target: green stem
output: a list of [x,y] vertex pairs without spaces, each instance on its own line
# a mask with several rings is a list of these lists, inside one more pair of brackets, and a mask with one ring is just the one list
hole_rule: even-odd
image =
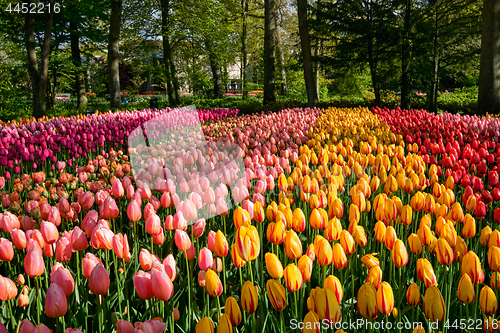
[[185,251],[184,256],[185,254],[186,267],[187,271],[188,285],[188,325],[187,329],[188,333],[190,331],[191,315],[191,280],[189,266],[189,262],[187,256],[187,251]]
[[37,323],[40,323],[40,313],[41,309],[40,300],[40,288],[39,283],[40,285],[39,277],[35,277],[36,289],[37,307],[36,305],[37,313]]
[[222,257],[222,266],[223,284],[223,288],[224,298],[226,298],[226,291],[227,287],[226,282],[225,260],[225,257]]

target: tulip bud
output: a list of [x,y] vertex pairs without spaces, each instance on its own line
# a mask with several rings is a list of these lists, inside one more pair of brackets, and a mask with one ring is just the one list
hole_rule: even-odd
[[417,284],[414,281],[409,287],[407,291],[407,300],[408,304],[412,306],[416,306],[420,304],[421,298],[420,292]]
[[465,304],[469,304],[474,300],[475,296],[474,286],[468,274],[464,274],[460,280],[458,286],[458,298],[461,302]]
[[285,288],[277,281],[272,279],[267,281],[266,286],[267,295],[273,307],[277,311],[281,311],[285,309],[287,304]]
[[495,293],[490,287],[486,286],[484,286],[481,290],[479,298],[479,304],[482,312],[487,316],[488,316],[492,315],[496,313],[498,309],[498,302]]
[[440,291],[435,285],[431,285],[426,291],[424,296],[423,305],[424,313],[427,318],[431,321],[436,322],[434,321],[443,322],[445,315],[445,307],[444,300]]
[[359,288],[357,296],[357,310],[359,314],[365,318],[376,318],[378,310],[377,303],[377,299],[375,287],[370,283],[365,283]]
[[230,296],[226,300],[224,311],[224,313],[228,316],[230,321],[233,326],[234,327],[238,326],[241,322],[242,320],[242,316],[240,308],[235,298]]
[[254,313],[256,310],[258,306],[258,298],[257,289],[250,281],[246,281],[243,286],[242,288],[241,295],[241,301],[242,309],[246,312],[250,314]]

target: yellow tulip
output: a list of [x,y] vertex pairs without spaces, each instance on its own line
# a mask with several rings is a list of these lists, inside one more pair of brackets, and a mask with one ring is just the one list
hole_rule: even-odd
[[302,333],[320,333],[321,324],[318,316],[315,312],[311,311],[309,312],[308,312],[304,318],[303,322],[304,326]]
[[265,217],[263,205],[258,201],[256,201],[254,205],[253,217],[256,222],[261,223],[263,222]]
[[396,267],[402,267],[407,265],[408,261],[408,254],[406,248],[404,244],[401,240],[398,239],[394,244],[392,251],[392,258],[393,262]]
[[377,305],[376,288],[370,283],[365,283],[359,288],[357,296],[357,310],[359,314],[365,318],[376,318],[378,310]]
[[210,318],[208,317],[204,317],[196,324],[195,331],[197,333],[213,333],[214,331],[214,325]]
[[372,283],[375,288],[377,288],[379,287],[382,280],[382,271],[380,267],[381,266],[372,266],[374,267],[370,268],[366,281],[367,282]]
[[226,314],[222,314],[219,320],[217,327],[217,333],[231,333],[233,329],[232,324],[229,318]]
[[241,258],[247,262],[255,259],[259,256],[260,252],[260,238],[256,228],[251,225],[248,227],[242,226],[238,229],[236,233],[235,238],[236,249]]
[[317,287],[311,291],[310,297],[308,300],[311,306],[313,311],[318,314],[319,320],[327,320],[332,323],[340,322],[341,316],[341,312],[337,297],[334,292],[330,289],[326,288],[321,288]]
[[302,276],[302,274],[300,270],[296,265],[292,263],[285,267],[284,272],[285,282],[289,291],[292,292],[299,290],[302,286],[303,281]]
[[423,245],[420,239],[416,234],[412,233],[408,238],[408,242],[410,247],[411,252],[415,255],[420,255],[423,251]]
[[344,230],[341,232],[340,239],[340,244],[347,255],[349,255],[353,254],[355,250],[356,244],[353,237],[352,236],[348,231]]
[[311,278],[313,266],[313,260],[307,255],[303,255],[298,261],[297,267],[298,267],[302,275],[303,281],[304,282],[309,282]]
[[488,261],[490,269],[494,272],[496,272],[500,271],[500,248],[496,246],[491,246],[488,251],[487,258],[488,256]]
[[233,218],[235,227],[237,229],[242,225],[249,226],[251,223],[251,218],[249,212],[239,206],[234,210],[233,214]]
[[332,275],[330,275],[325,279],[323,287],[332,291],[333,291],[339,304],[342,301],[343,297],[343,291],[342,286],[339,280],[336,276]]
[[242,319],[242,314],[239,306],[235,298],[231,296],[226,299],[225,305],[224,312],[229,318],[233,327],[237,326],[241,323]]
[[231,256],[235,267],[239,268],[245,266],[246,262],[238,255],[235,244],[233,244],[231,248]]
[[488,316],[492,315],[496,313],[498,309],[498,302],[495,293],[490,287],[486,286],[484,286],[481,290],[479,298],[479,304],[482,312],[487,316]]
[[271,253],[266,253],[265,256],[266,268],[271,277],[275,279],[280,279],[283,275],[283,268],[281,263],[279,259],[275,254]]
[[420,281],[425,282],[424,283],[427,289],[428,288],[432,285],[436,283],[437,283],[436,277],[432,266],[430,262],[425,258],[421,258],[417,260],[417,274],[420,280]]
[[439,262],[443,265],[448,265],[453,262],[454,257],[453,250],[450,246],[448,242],[443,238],[439,238],[437,242],[436,251],[437,257]]
[[481,263],[477,255],[472,251],[468,251],[462,260],[461,271],[462,276],[466,273],[470,276],[471,279],[474,284],[478,284],[483,283],[485,278],[484,273],[481,267]]
[[285,288],[281,284],[281,283],[275,280],[271,279],[272,280],[268,280],[266,284],[267,296],[271,303],[273,307],[276,311],[281,311],[285,309],[287,305],[287,301]]
[[376,294],[377,304],[378,309],[381,313],[385,315],[391,313],[394,308],[394,296],[393,291],[390,285],[385,281],[383,282],[382,282],[377,290]]
[[418,286],[414,281],[409,287],[407,291],[407,300],[408,304],[412,306],[416,306],[420,304],[421,298],[420,292]]
[[441,322],[444,320],[445,314],[445,307],[444,300],[440,291],[436,285],[431,285],[426,291],[424,297],[423,303],[423,307],[424,313],[427,319],[434,322],[436,321]]
[[468,274],[464,274],[460,280],[458,286],[458,298],[461,302],[465,304],[469,304],[473,301],[475,297],[475,293],[474,286]]
[[243,286],[242,288],[241,295],[241,301],[242,309],[246,312],[250,314],[254,313],[256,310],[258,306],[258,299],[257,288],[250,281],[246,281]]
[[289,230],[285,232],[285,252],[288,258],[291,259],[297,259],[301,257],[302,255],[302,244],[297,234],[292,230]]
[[206,271],[205,276],[206,290],[209,295],[213,297],[217,297],[218,296],[222,293],[223,289],[223,287],[220,280],[218,276],[213,270],[210,269]]

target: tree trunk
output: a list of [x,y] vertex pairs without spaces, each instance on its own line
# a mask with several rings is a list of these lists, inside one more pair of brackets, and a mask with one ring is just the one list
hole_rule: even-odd
[[304,75],[309,107],[313,107],[318,101],[317,91],[315,83],[311,57],[311,51],[309,39],[307,17],[307,0],[297,0],[297,9],[298,15],[299,31],[301,43],[301,48],[303,64]]
[[51,94],[51,98],[50,96],[51,102],[51,108],[54,109],[56,108],[57,98],[56,100],[57,75],[57,71],[55,67],[52,72],[53,76],[53,84]]
[[175,96],[175,103],[176,105],[180,105],[181,101],[180,100],[180,88],[179,83],[177,79],[175,65],[171,57],[171,51],[170,54],[170,61],[169,59],[170,65],[170,71],[173,83],[174,92]]
[[275,0],[265,0],[265,22],[264,45],[264,85],[263,104],[265,105],[276,101],[275,88],[275,47],[276,25],[276,13]]
[[438,110],[438,105],[437,101],[439,88],[439,32],[439,21],[438,23],[439,15],[439,4],[440,3],[436,2],[435,7],[435,21],[433,41],[432,62],[432,75],[430,91],[429,95],[428,100],[429,107],[428,108],[430,112],[436,113]]
[[78,27],[76,22],[70,20],[70,40],[71,46],[72,60],[73,64],[76,68],[74,73],[75,77],[75,92],[77,96],[77,108],[80,109],[87,108],[88,102],[86,95],[85,85],[83,73],[82,68],[81,55],[79,45]]
[[479,82],[478,105],[478,114],[483,115],[487,113],[492,114],[500,114],[500,0],[484,0],[483,4],[482,21],[482,34],[481,47],[480,70]]
[[222,77],[221,72],[221,68],[218,62],[213,46],[212,41],[207,39],[206,44],[208,52],[209,60],[213,78],[214,90],[214,98],[223,98]]
[[163,63],[166,79],[166,87],[168,98],[169,103],[172,107],[175,104],[174,89],[171,78],[171,69],[169,64],[169,60],[171,56],[171,52],[169,38],[169,0],[161,0],[162,24],[162,32],[163,54]]
[[283,96],[288,96],[288,91],[285,66],[284,55],[282,42],[281,35],[279,28],[277,28],[276,31],[276,41],[278,53],[278,60],[280,71],[281,77],[280,94]]
[[[49,2],[50,10],[46,10],[44,36],[41,48],[40,71],[38,68],[38,64],[36,55],[35,42],[33,23],[33,17],[29,10],[24,16],[25,22],[25,42],[28,60],[28,70],[32,86],[33,104],[33,117],[38,118],[45,116],[46,112],[46,104],[45,99],[48,76],[51,35],[55,0],[50,0]],[[30,0],[26,1],[29,9],[32,2]]]
[[410,55],[409,57],[410,49],[410,30],[411,0],[406,0],[403,34],[402,52],[401,65],[402,63],[401,71],[402,69],[401,86],[401,108],[409,110],[411,107],[410,95],[409,80],[409,67]]
[[375,104],[380,107],[381,103],[380,88],[378,80],[377,71],[377,65],[374,57],[373,50],[373,40],[371,37],[368,42],[368,57],[371,77],[373,90],[374,90],[375,98]]
[[241,79],[242,77],[241,87],[244,101],[248,98],[247,79],[247,48],[246,44],[247,34],[247,20],[248,4],[249,0],[242,0],[242,33],[241,38],[242,48],[241,53],[242,51],[242,72]]
[[108,69],[110,100],[110,109],[120,109],[121,107],[120,85],[119,70],[119,41],[121,25],[122,5],[122,0],[111,0],[111,9],[110,26],[108,42]]

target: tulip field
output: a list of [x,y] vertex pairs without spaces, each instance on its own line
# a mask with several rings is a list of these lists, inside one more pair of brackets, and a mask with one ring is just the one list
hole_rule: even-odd
[[428,113],[423,110],[308,108],[241,116],[238,110],[194,110],[195,120],[172,109],[117,112],[67,118],[28,119],[0,124],[0,186],[1,190],[0,243],[0,333],[77,332],[159,333],[164,332],[447,332],[500,331],[498,308],[500,284],[500,118]]

